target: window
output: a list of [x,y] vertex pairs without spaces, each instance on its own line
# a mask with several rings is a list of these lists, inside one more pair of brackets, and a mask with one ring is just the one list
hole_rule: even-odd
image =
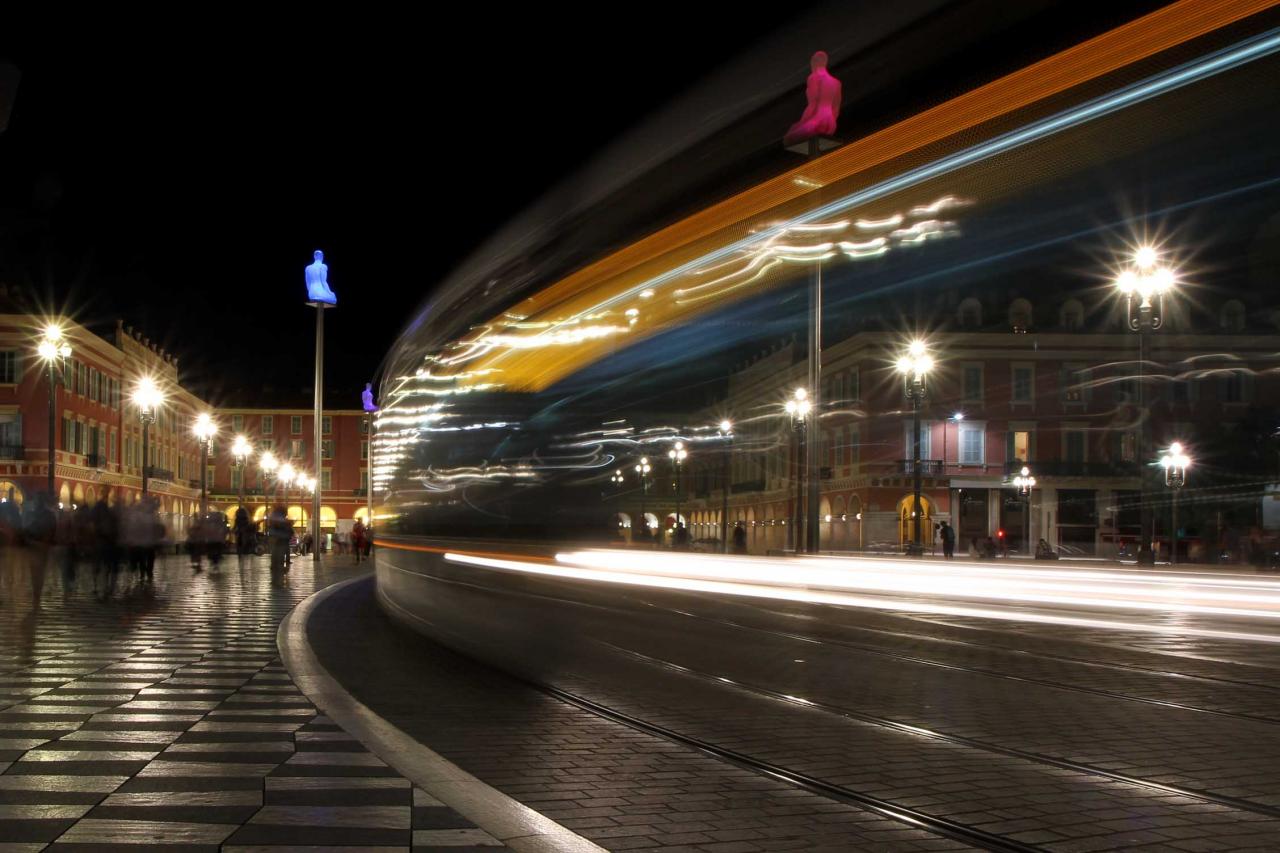
[[265,415],[261,417],[260,433],[264,435],[271,435],[274,431],[274,420],[272,415]]
[[215,484],[216,468],[212,465],[208,465],[206,468],[206,484],[209,489],[212,489],[214,482]]
[[846,464],[853,465],[859,464],[860,458],[860,430],[856,427],[852,427],[848,429],[848,449],[846,453]]
[[1248,394],[1246,375],[1242,372],[1234,371],[1225,375],[1222,380],[1222,401],[1226,403],[1241,403],[1246,401]]
[[305,452],[305,441],[300,439],[294,439],[290,441],[290,457],[295,459],[304,457]]
[[258,450],[261,452],[274,451],[274,440],[270,439],[260,439],[258,442]]
[[360,456],[361,460],[367,460],[369,457],[369,442],[365,440],[361,442],[361,454]]
[[1061,400],[1065,403],[1087,403],[1090,377],[1089,369],[1077,365],[1069,364],[1063,367],[1061,375]]
[[1012,402],[1029,404],[1033,402],[1033,368],[1029,366],[1013,366],[1012,371]]
[[322,416],[322,433],[327,435],[332,433],[332,416]]
[[983,398],[983,368],[981,364],[967,364],[962,367],[962,385],[963,401],[968,402],[981,402]]
[[1063,458],[1068,464],[1079,465],[1086,461],[1086,451],[1085,434],[1083,430],[1067,428],[1063,433]]
[[84,395],[86,390],[85,385],[85,365],[77,361],[75,364],[75,390],[78,395]]
[[367,493],[368,491],[368,483],[369,473],[367,469],[361,471],[360,477],[361,489]]
[[1027,332],[1032,322],[1032,305],[1027,299],[1019,298],[1012,301],[1009,310],[1009,324],[1014,332],[1020,334]]
[[1131,463],[1137,460],[1137,437],[1135,433],[1127,432],[1119,435],[1119,451],[1118,456],[1121,461]]
[[976,329],[982,326],[982,311],[981,304],[977,299],[970,297],[961,302],[957,311],[958,322],[961,327],[967,329]]
[[15,413],[13,414],[0,415],[0,446],[11,448],[21,447],[23,443],[21,414]]
[[87,455],[91,450],[89,443],[89,431],[83,422],[78,422],[76,431],[77,435],[77,449],[80,454]]
[[959,462],[963,465],[979,465],[985,463],[985,424],[967,421],[962,421],[959,426],[959,437],[960,445]]
[[75,361],[68,359],[63,362],[63,383],[68,392],[72,391],[74,387],[74,373]]
[[294,435],[298,435],[302,433],[302,417],[294,415],[290,419],[290,432]]
[[241,487],[243,476],[243,472],[241,466],[232,466],[231,473],[231,490],[238,493]]
[[1030,451],[1031,435],[1030,431],[1024,430],[1016,430],[1010,433],[1010,461],[1015,461],[1030,462]]
[[369,419],[367,416],[359,420],[359,433],[362,435],[367,435],[369,431]]
[[12,350],[0,351],[0,384],[17,384],[20,379],[18,369],[18,355],[16,351]]
[[322,459],[333,459],[335,451],[335,444],[333,440],[322,440]]
[[94,368],[89,369],[88,393],[89,399],[96,402],[99,400],[100,380],[98,371]]
[[1083,327],[1084,311],[1082,303],[1074,299],[1070,299],[1065,302],[1062,307],[1060,313],[1060,324],[1064,330],[1071,331],[1078,331]]
[[109,460],[112,464],[118,462],[118,439],[116,430],[112,429],[110,433],[109,442]]
[[[931,459],[931,439],[932,423],[928,421],[922,421],[920,425],[920,440],[919,459],[924,460]],[[913,460],[913,425],[910,420],[904,423],[905,437],[904,443],[905,451],[904,459]]]
[[321,474],[321,480],[320,487],[322,491],[332,489],[332,471],[328,469],[322,469]]
[[234,433],[239,433],[243,432],[244,426],[244,416],[238,414],[232,416],[232,429]]
[[847,392],[850,401],[861,401],[860,390],[860,373],[859,368],[855,367],[848,372],[848,385]]

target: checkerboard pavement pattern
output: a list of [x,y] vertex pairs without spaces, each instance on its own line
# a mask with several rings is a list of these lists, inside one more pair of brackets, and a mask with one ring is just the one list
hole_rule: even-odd
[[295,561],[287,588],[271,588],[265,563],[258,559],[242,574],[231,559],[218,572],[193,573],[185,558],[170,556],[159,562],[154,585],[142,586],[123,573],[114,594],[101,601],[84,575],[67,587],[50,572],[36,608],[33,604],[27,554],[0,554],[0,853],[48,851],[241,851],[305,849],[485,851],[503,850],[502,844],[398,774],[312,706],[281,665],[276,646],[276,627],[294,605],[315,590],[364,571],[339,557],[315,569],[309,559]]

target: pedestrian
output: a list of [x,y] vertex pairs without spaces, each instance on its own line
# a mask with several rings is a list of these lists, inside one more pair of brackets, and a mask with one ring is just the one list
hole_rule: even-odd
[[186,546],[188,551],[191,567],[194,573],[200,573],[203,569],[203,560],[204,538],[203,521],[198,514],[194,514],[189,518]]
[[267,528],[270,551],[270,561],[271,581],[274,586],[283,586],[286,569],[286,560],[292,533],[292,525],[286,514],[283,506],[277,505],[272,510],[267,521]]
[[235,514],[232,530],[232,534],[238,560],[240,572],[243,572],[250,556],[254,553],[256,541],[256,527],[250,520],[247,511],[244,507],[239,507]]
[[355,556],[355,562],[358,564],[364,554],[364,542],[366,530],[364,523],[360,518],[356,520],[351,532],[351,540],[352,546]]
[[24,507],[23,530],[23,538],[27,551],[28,567],[32,598],[32,611],[40,608],[50,550],[54,543],[56,528],[56,518],[44,494],[37,494],[28,507]]
[[950,526],[949,522],[945,520],[941,522],[940,534],[942,541],[944,553],[944,558],[949,560],[953,558],[956,539],[955,529]]
[[673,550],[689,550],[690,544],[690,540],[689,533],[683,522],[677,522],[676,528],[673,535]]
[[736,555],[746,555],[748,550],[746,532],[742,522],[738,522],[735,526],[732,537],[732,552]]

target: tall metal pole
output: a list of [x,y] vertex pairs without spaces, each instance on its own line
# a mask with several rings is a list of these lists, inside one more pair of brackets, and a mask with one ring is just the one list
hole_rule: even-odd
[[676,531],[678,531],[681,520],[681,500],[682,496],[681,483],[681,465],[677,460],[675,463],[675,489],[676,493],[675,508],[675,518],[673,528],[673,546]]
[[1155,565],[1155,554],[1153,548],[1153,515],[1150,507],[1146,458],[1148,415],[1146,408],[1145,375],[1148,336],[1152,326],[1152,309],[1148,304],[1139,308],[1138,328],[1139,348],[1139,359],[1137,375],[1137,407],[1139,422],[1136,440],[1136,456],[1139,466],[1140,542],[1137,560],[1140,565]]
[[141,493],[145,498],[148,492],[149,445],[149,427],[150,421],[145,413],[142,417],[143,439],[142,456],[143,454]]
[[721,531],[722,553],[729,553],[728,530],[728,518],[727,514],[730,484],[730,460],[732,437],[726,437],[726,444],[722,468],[722,496]]
[[1179,487],[1175,486],[1172,491],[1172,505],[1171,512],[1172,516],[1171,543],[1171,565],[1177,565],[1178,559],[1178,544],[1179,540],[1178,517],[1178,505]]
[[322,496],[322,440],[323,378],[323,322],[325,303],[316,302],[316,341],[314,407],[314,468],[317,484],[313,494],[311,527],[313,539],[313,559],[318,562],[322,551],[320,524],[320,512]]
[[810,409],[810,416],[805,423],[805,477],[807,485],[807,499],[805,517],[805,540],[807,552],[815,554],[820,551],[820,530],[819,526],[820,488],[821,437],[819,420],[822,407],[821,390],[822,354],[822,265],[819,261],[813,268],[810,284],[810,305],[811,309],[808,358],[809,366],[808,376]]
[[[365,462],[367,471],[366,482],[367,515],[366,522],[366,537],[368,537],[373,522],[372,507],[372,473],[373,451],[372,413],[366,413],[366,440],[368,449]],[[320,484],[317,480],[317,495],[320,490]]]
[[796,462],[797,478],[795,502],[795,509],[793,513],[793,529],[791,538],[797,554],[804,552],[805,540],[803,536],[804,502],[804,480],[803,473],[807,463],[806,440],[807,425],[802,422],[796,433],[797,437]]
[[919,555],[923,553],[922,531],[921,474],[921,454],[920,389],[918,385],[913,384],[912,388],[913,414],[913,544],[912,553]]
[[48,450],[48,463],[47,488],[51,502],[56,502],[55,483],[56,451],[55,447],[56,437],[56,389],[55,366],[54,360],[50,359],[48,364],[49,397]]
[[239,506],[244,509],[246,500],[245,496],[246,492],[245,485],[245,476],[247,472],[247,465],[245,460],[241,459],[239,462],[240,473],[239,492]]
[[200,440],[201,454],[201,465],[200,474],[201,489],[200,510],[202,518],[207,514],[207,463],[209,444],[207,440]]

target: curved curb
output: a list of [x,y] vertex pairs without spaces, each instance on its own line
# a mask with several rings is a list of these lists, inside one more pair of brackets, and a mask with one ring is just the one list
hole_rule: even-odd
[[590,853],[606,850],[492,787],[423,745],[356,699],[325,669],[312,650],[306,636],[306,626],[314,610],[326,598],[349,585],[372,577],[368,575],[336,583],[310,595],[284,617],[277,632],[277,644],[284,666],[303,693],[328,717],[347,731],[381,759],[419,787],[519,853],[549,853],[555,851]]

